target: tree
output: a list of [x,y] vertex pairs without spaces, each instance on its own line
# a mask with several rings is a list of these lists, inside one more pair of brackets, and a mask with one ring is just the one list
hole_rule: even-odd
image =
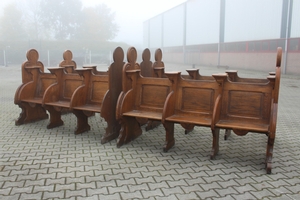
[[79,39],[85,39],[83,40],[91,39],[101,41],[106,41],[114,38],[115,37],[118,30],[118,26],[117,25],[114,21],[115,17],[115,13],[112,13],[110,8],[105,5],[106,4],[101,4],[94,7],[88,7],[83,9],[82,14],[82,18],[80,24],[80,29],[78,30],[78,34],[75,36]]
[[42,17],[41,18],[42,11],[41,13],[41,8],[40,4],[42,0],[29,0],[31,1],[26,1],[26,4],[25,5],[21,5],[26,9],[22,9],[24,10],[24,18],[25,22],[24,25],[25,25],[24,29],[26,30],[28,37],[28,39],[33,40],[49,39],[51,35],[50,33],[43,28],[43,25],[41,21]]
[[62,40],[65,39],[69,39],[73,38],[76,32],[79,27],[79,23],[80,19],[82,4],[80,0],[42,0],[40,6],[41,4],[40,14],[41,20],[44,26],[44,28],[52,33],[54,39]]
[[18,9],[15,3],[11,3],[4,7],[3,11],[4,11],[2,16],[0,19],[0,28],[1,40],[5,41],[16,40],[26,40],[26,32],[24,31],[23,24],[23,15],[22,11]]

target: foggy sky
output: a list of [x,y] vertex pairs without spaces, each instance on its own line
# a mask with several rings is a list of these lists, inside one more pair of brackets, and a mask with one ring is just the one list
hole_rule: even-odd
[[[119,31],[118,34],[113,41],[120,42],[125,42],[131,45],[139,47],[143,45],[143,22],[182,3],[184,3],[186,0],[131,0],[124,1],[122,0],[82,0],[83,6],[92,6],[103,3],[110,7],[112,12],[115,12],[116,16],[115,20],[119,27]],[[1,0],[0,7],[0,15],[2,15],[2,8],[9,3],[11,3],[15,0]],[[16,0],[17,4],[23,5],[27,3],[25,2],[31,0]],[[23,9],[25,6],[19,6]]]

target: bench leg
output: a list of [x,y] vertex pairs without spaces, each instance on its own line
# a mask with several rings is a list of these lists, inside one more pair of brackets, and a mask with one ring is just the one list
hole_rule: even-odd
[[77,134],[79,134],[90,130],[90,125],[88,123],[88,116],[84,114],[84,112],[80,110],[73,110],[73,115],[74,113],[77,119],[77,125],[76,129],[74,133]]
[[150,120],[149,120],[145,118],[137,118],[137,120],[141,126],[145,125],[146,124],[145,130],[148,131],[153,129],[160,125],[161,123],[160,121]]
[[265,166],[267,173],[267,174],[271,174],[272,165],[273,149],[274,145],[274,141],[275,139],[270,137],[269,135],[268,140],[266,155],[266,161]]
[[175,145],[174,132],[174,123],[170,122],[166,122],[162,125],[164,125],[166,133],[166,139],[163,149],[164,152],[166,152],[172,147]]
[[119,136],[117,142],[117,146],[118,148],[127,143],[128,143],[133,140],[140,136],[142,134],[142,130],[139,123],[138,122],[135,117],[125,117],[123,116],[121,120],[121,128]]
[[213,137],[213,141],[211,153],[210,157],[211,159],[215,159],[215,157],[219,150],[219,137],[220,129],[218,128],[214,128],[216,129],[212,130]]
[[193,124],[181,123],[180,122],[181,126],[185,129],[185,134],[187,134],[193,131],[194,129],[194,125]]
[[161,122],[159,121],[152,120],[148,120],[147,124],[145,128],[146,131],[151,130],[155,128],[161,124]]
[[50,121],[48,125],[47,126],[48,130],[49,129],[60,126],[64,124],[61,118],[61,111],[57,111],[54,107],[50,106],[45,106],[46,110],[47,109],[50,114]]
[[224,140],[227,140],[231,134],[231,130],[229,129],[225,129]]
[[21,102],[23,103],[18,104],[19,106],[22,110],[18,118],[15,122],[15,125],[19,125],[27,123],[29,123],[45,119],[49,118],[48,117],[48,115],[46,111],[42,106],[38,104],[33,104],[25,103]]
[[121,127],[121,126],[117,120],[116,120],[114,115],[109,119],[105,119],[107,123],[107,126],[105,130],[105,134],[102,136],[101,140],[101,144],[103,144],[115,139],[118,138]]
[[147,118],[146,118],[136,118],[136,119],[142,127],[144,125],[147,124],[148,120]]

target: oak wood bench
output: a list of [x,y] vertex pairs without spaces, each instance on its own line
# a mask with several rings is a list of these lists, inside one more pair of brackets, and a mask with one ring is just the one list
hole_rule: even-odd
[[[227,78],[227,74],[215,74],[211,76],[213,79],[196,80],[192,79],[184,79],[179,72],[178,76],[173,76],[169,77],[172,83],[173,90],[168,97],[164,105],[163,113],[162,117],[162,121],[166,131],[167,144],[170,143],[175,144],[174,135],[174,123],[177,123],[187,130],[188,130],[192,127],[197,126],[211,127],[213,120],[213,114],[220,103],[222,87],[220,84],[224,78]],[[211,155],[214,155],[218,150],[218,146],[213,145],[213,147]],[[163,149],[166,152],[172,147],[165,145]],[[216,143],[216,137],[214,137],[213,143]],[[212,132],[213,135],[218,133]],[[166,73],[167,77],[170,75]]]
[[139,137],[142,133],[141,125],[139,122],[139,118],[152,120],[161,121],[163,106],[166,98],[168,94],[171,89],[171,83],[169,79],[165,78],[145,77],[141,76],[141,72],[140,67],[138,63],[136,63],[137,53],[135,47],[130,47],[127,52],[127,58],[128,62],[124,65],[123,69],[122,80],[123,82],[122,87],[122,91],[118,99],[116,111],[117,115],[116,116],[121,125],[121,130],[117,142],[117,148]]
[[[221,106],[216,111],[212,129],[215,133],[213,134],[214,140],[218,141],[218,130],[221,128],[234,130],[232,131],[238,135],[243,136],[250,132],[262,133],[267,135],[268,139],[266,150],[266,154],[265,167],[268,174],[271,174],[273,151],[276,129],[278,106],[279,90],[280,83],[282,48],[277,48],[276,69],[275,75],[270,75],[267,77],[268,83],[259,83],[255,82],[251,83],[247,82],[234,82],[228,79],[224,79],[223,85]],[[214,142],[213,148],[218,148],[218,142]]]
[[95,112],[100,114],[106,121],[107,125],[105,134],[102,136],[101,143],[107,142],[118,137],[120,129],[120,125],[116,119],[115,115],[116,111],[116,105],[118,97],[122,89],[122,71],[124,55],[123,49],[119,47],[114,50],[113,56],[114,62],[110,66],[108,72],[97,71],[95,67],[85,67],[90,70],[88,74],[83,70],[76,70],[83,78],[84,84],[78,87],[74,92],[71,98],[70,105],[72,112],[76,115],[77,119],[77,128],[75,132],[77,134],[91,129],[88,123],[88,116]]
[[[56,79],[56,82],[48,87],[45,92],[43,96],[42,102],[42,106],[50,113],[50,121],[47,127],[48,129],[56,127],[63,125],[63,122],[61,118],[62,110],[70,108],[70,101],[73,93],[80,85],[84,84],[83,79],[79,74],[75,73],[68,73],[61,67],[47,68],[51,73],[55,75]],[[81,69],[87,73],[93,69]]]
[[[149,49],[147,48],[143,51],[142,56],[142,60],[144,60],[140,63],[141,75],[144,77],[152,77],[167,78],[164,74],[164,64],[162,61],[162,53],[161,49],[157,49],[156,48],[154,57],[155,61],[153,62],[149,59],[151,59],[151,53]],[[161,124],[161,122],[159,121],[153,120],[149,120],[145,118],[137,118],[137,119],[141,125],[147,124],[146,125],[145,130],[147,131],[155,128]]]
[[[15,122],[16,125],[20,125],[25,123],[29,123],[40,120],[47,119],[48,115],[46,111],[42,106],[42,101],[43,95],[46,89],[52,84],[57,81],[54,75],[50,73],[44,72],[44,67],[43,63],[39,61],[39,55],[38,51],[34,49],[31,49],[26,52],[27,61],[24,62],[21,67],[22,83],[17,89],[15,93],[14,103],[18,105],[22,110],[18,118]],[[63,53],[64,60],[59,64],[65,69],[71,71],[76,67],[76,63],[72,59],[72,52],[68,50]]]
[[32,79],[26,83],[23,83],[16,91],[14,99],[14,103],[18,105],[22,110],[18,118],[15,122],[16,125],[20,125],[25,123],[29,123],[49,118],[46,110],[42,106],[42,101],[44,93],[49,86],[56,82],[56,79],[54,75],[49,73],[44,73],[39,66],[33,66],[31,67],[27,66],[26,71],[31,74],[30,79]]
[[[156,78],[150,77],[141,77],[139,68],[136,70],[127,70],[126,72],[127,76],[131,79],[132,83],[132,89],[123,94],[123,96],[118,104],[117,110],[120,115],[119,118],[122,127],[118,138],[117,145],[119,147],[135,139],[142,134],[142,130],[140,124],[136,118],[144,118],[150,120],[162,121],[162,112],[165,101],[169,93],[172,89],[171,88],[172,85],[169,79]],[[172,144],[167,144],[168,146],[172,146]]]
[[[230,81],[235,82],[255,83],[265,83],[269,82],[269,80],[265,78],[249,78],[239,77],[238,75],[238,71],[236,70],[226,70],[225,73],[228,74],[228,77]],[[189,69],[185,71],[189,72],[188,73],[188,75],[183,75],[181,76],[187,79],[202,80],[213,80],[213,77],[211,76],[204,76],[199,73],[199,69]],[[231,134],[231,130],[226,128],[224,136],[224,140],[227,140]],[[186,133],[193,130],[193,127],[189,127],[192,129],[190,130],[186,130]],[[271,74],[275,74],[272,72],[268,73]]]

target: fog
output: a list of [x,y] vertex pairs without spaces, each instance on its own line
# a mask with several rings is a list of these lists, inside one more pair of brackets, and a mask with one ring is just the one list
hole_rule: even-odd
[[92,0],[83,0],[84,6],[91,6],[101,2],[109,6],[112,10],[116,12],[116,20],[120,27],[119,35],[113,40],[120,42],[120,41],[128,43],[137,46],[142,45],[143,39],[143,22],[157,15],[178,5],[186,1],[187,0],[171,0],[173,1],[167,0],[129,0],[125,1],[117,0],[104,0],[100,1]]
[[[120,42],[124,42],[130,45],[140,47],[143,45],[143,23],[144,21],[172,8],[180,4],[185,2],[186,0],[130,0],[125,1],[121,0],[82,0],[83,6],[86,7],[95,6],[104,3],[110,8],[112,12],[115,12],[115,21],[119,27],[119,31],[116,37],[111,41]],[[13,0],[1,0],[0,7],[0,15],[2,15],[3,11],[2,9],[8,4],[14,2]],[[16,0],[16,1],[22,10],[26,7],[26,3],[31,0]]]

